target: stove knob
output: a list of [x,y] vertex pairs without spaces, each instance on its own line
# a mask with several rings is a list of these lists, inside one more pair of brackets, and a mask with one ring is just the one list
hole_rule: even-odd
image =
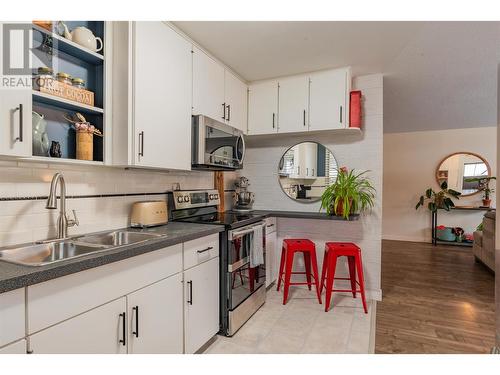
[[184,196],[184,202],[189,202],[190,199],[189,196],[185,195],[187,196]]
[[182,203],[183,201],[183,197],[182,196],[178,196],[177,199],[177,201],[178,203]]
[[209,194],[209,200],[213,200],[215,196],[213,195],[215,194]]
[[217,199],[215,200],[219,199],[219,194],[215,194],[214,197],[214,199]]

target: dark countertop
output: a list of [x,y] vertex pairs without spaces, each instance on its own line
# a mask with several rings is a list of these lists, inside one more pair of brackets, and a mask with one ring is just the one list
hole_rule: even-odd
[[[126,230],[161,234],[161,237],[153,238],[145,242],[137,243],[108,250],[44,266],[24,266],[0,261],[0,293],[24,287],[100,266],[132,257],[212,234],[224,231],[224,226],[219,225],[178,222],[169,222],[167,225],[145,229],[139,229],[125,228]],[[289,218],[343,221],[341,217],[327,215],[323,212],[278,211],[274,210],[253,210],[252,215],[260,215],[264,218],[269,217],[284,217]],[[358,220],[360,215],[352,215],[351,220]]]
[[[328,215],[324,212],[313,212],[291,211],[267,210],[254,210],[251,214],[260,214],[264,217],[281,217],[288,218],[311,219],[325,220],[342,221],[346,221],[343,217]],[[351,221],[359,220],[359,214],[355,214],[350,216]]]
[[145,229],[135,229],[127,228],[126,230],[149,232],[163,235],[161,237],[153,238],[145,242],[128,245],[48,265],[44,266],[24,266],[0,261],[0,293],[24,287],[78,272],[139,255],[198,238],[223,231],[225,227],[217,225],[198,224],[175,222],[171,222],[163,226]]

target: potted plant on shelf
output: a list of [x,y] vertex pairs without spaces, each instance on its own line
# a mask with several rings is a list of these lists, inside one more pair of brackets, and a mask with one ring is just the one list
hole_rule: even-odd
[[350,215],[356,213],[360,213],[374,206],[375,190],[369,179],[364,176],[368,171],[356,173],[354,169],[349,172],[345,166],[338,170],[337,179],[334,183],[327,187],[323,193],[321,199],[321,205],[320,210],[325,209],[327,214],[340,216],[349,221]]
[[478,189],[483,192],[483,196],[482,205],[484,207],[490,207],[491,203],[491,195],[495,190],[489,186],[491,180],[496,180],[496,177],[491,176],[493,177],[478,177],[466,179],[466,182],[478,182],[479,186]]
[[455,206],[455,205],[452,199],[453,198],[459,199],[461,193],[456,191],[452,189],[448,189],[447,183],[445,180],[441,185],[441,191],[435,192],[432,188],[428,188],[425,192],[425,195],[420,196],[419,200],[415,207],[417,209],[425,204],[427,200],[427,206],[431,212],[435,212],[439,209],[444,209],[448,211]]

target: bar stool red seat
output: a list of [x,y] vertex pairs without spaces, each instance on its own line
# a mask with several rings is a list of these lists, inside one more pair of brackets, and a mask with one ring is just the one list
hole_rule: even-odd
[[[285,239],[283,241],[277,289],[279,291],[284,275],[284,285],[283,306],[287,303],[290,285],[308,285],[308,289],[311,290],[312,283],[312,278],[314,278],[314,283],[318,300],[320,304],[322,303],[319,285],[319,280],[317,264],[317,260],[314,242],[308,239]],[[305,272],[293,272],[293,265],[294,255],[298,252],[302,253],[304,257]],[[307,282],[291,282],[291,274],[305,274],[306,276]]]
[[[326,290],[325,312],[329,310],[331,300],[332,292],[351,292],[354,298],[356,298],[356,293],[360,292],[362,298],[362,302],[365,313],[367,313],[367,308],[365,296],[365,292],[363,271],[361,254],[361,250],[355,243],[339,242],[327,242],[325,245],[325,251],[322,270],[320,294],[325,286]],[[348,261],[349,271],[349,278],[335,278],[337,259],[342,256],[346,256]],[[350,280],[351,289],[344,290],[340,289],[334,289],[334,280]],[[356,281],[356,273],[358,279]]]

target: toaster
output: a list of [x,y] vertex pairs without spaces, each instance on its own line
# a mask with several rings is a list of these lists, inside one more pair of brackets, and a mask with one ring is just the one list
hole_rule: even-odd
[[142,201],[140,202],[135,202],[132,207],[131,214],[131,227],[142,227],[140,228],[162,225],[167,224],[168,220],[167,210],[167,206],[166,201]]

